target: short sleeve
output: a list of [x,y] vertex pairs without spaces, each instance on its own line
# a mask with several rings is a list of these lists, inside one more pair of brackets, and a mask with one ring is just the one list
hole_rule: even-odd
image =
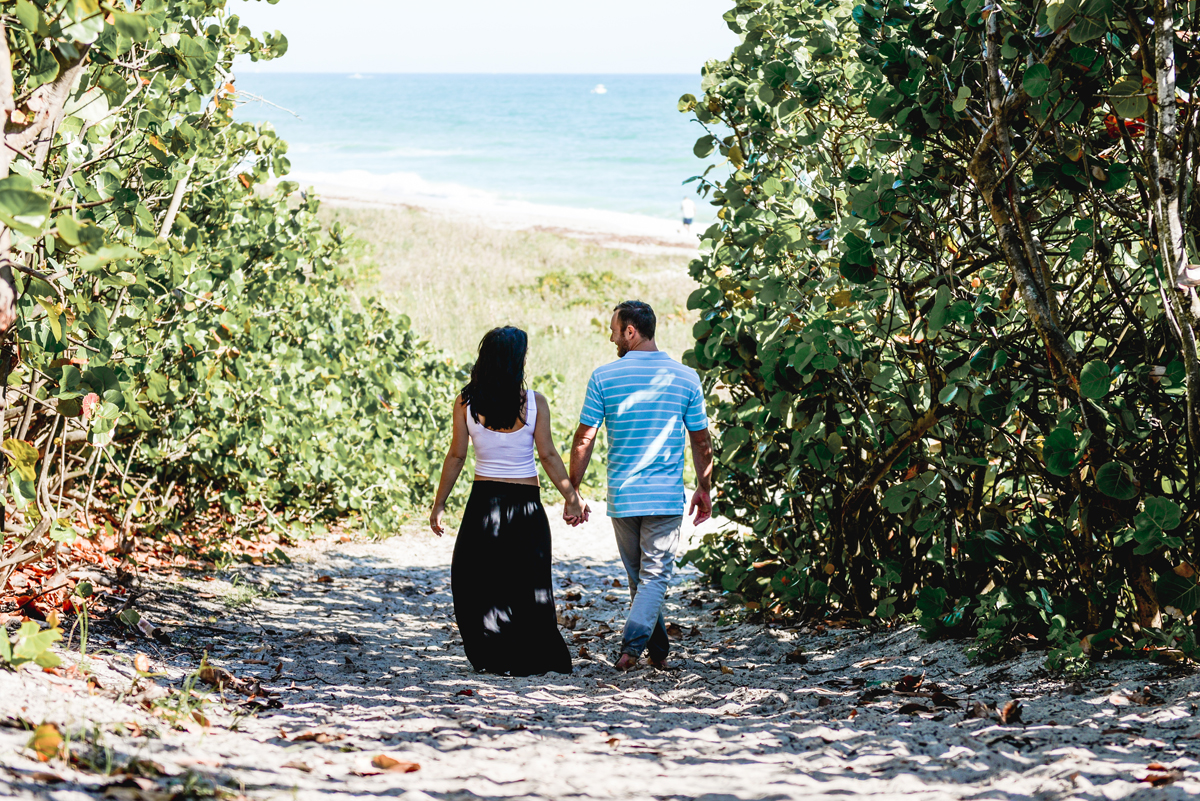
[[708,423],[702,387],[698,383],[694,386],[684,416],[685,427],[692,432],[708,429]]
[[602,387],[594,371],[588,382],[583,406],[580,416],[580,424],[591,427],[599,427],[605,418],[605,411]]

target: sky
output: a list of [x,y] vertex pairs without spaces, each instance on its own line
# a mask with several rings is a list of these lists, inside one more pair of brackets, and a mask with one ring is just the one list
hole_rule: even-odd
[[231,0],[226,7],[255,32],[279,29],[290,42],[286,56],[271,62],[240,62],[236,68],[240,72],[425,73],[696,73],[707,59],[727,57],[738,41],[721,17],[733,4],[733,0],[457,0],[451,3],[405,0],[282,0],[273,6],[262,0]]

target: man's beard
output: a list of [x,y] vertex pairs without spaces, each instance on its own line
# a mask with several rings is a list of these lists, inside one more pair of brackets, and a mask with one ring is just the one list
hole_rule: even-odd
[[617,340],[616,344],[618,353],[618,358],[621,358],[629,352],[629,348],[626,339],[622,338]]

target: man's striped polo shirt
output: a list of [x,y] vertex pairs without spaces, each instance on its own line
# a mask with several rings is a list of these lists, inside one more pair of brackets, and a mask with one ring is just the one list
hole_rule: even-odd
[[661,351],[630,351],[616,361],[597,368],[590,378],[580,419],[582,425],[598,427],[606,423],[608,435],[608,516],[627,517],[650,515],[682,515],[686,501],[682,478],[684,465],[685,431],[702,431],[708,425],[700,379],[695,371],[682,365]]

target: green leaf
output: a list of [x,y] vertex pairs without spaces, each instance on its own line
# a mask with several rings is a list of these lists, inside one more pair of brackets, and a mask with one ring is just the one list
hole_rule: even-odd
[[39,7],[29,0],[17,0],[15,11],[23,27],[31,33],[44,37],[49,35],[49,28],[45,16]]
[[59,63],[52,53],[46,50],[39,48],[32,53],[29,65],[28,89],[30,89],[53,81],[58,75],[60,68]]
[[1096,472],[1095,483],[1098,490],[1108,496],[1120,500],[1127,500],[1137,496],[1138,490],[1133,481],[1133,474],[1130,466],[1118,461],[1112,461],[1099,468]]
[[11,465],[24,481],[34,481],[37,476],[36,466],[39,456],[38,450],[28,442],[14,438],[11,438],[0,444],[0,449],[8,458]]
[[63,21],[67,23],[62,27],[62,34],[68,41],[86,44],[94,42],[104,30],[105,21],[98,0],[67,0],[62,13]]
[[981,418],[990,425],[998,427],[1002,425],[1008,417],[1007,408],[1011,400],[1011,394],[1006,392],[998,392],[998,393],[986,395],[979,400],[979,413]]
[[1148,497],[1144,505],[1144,511],[1135,517],[1135,527],[1141,530],[1147,530],[1170,531],[1178,527],[1181,521],[1181,508],[1173,501],[1160,497]]
[[1093,400],[1100,400],[1108,394],[1111,384],[1110,371],[1106,363],[1100,360],[1092,360],[1084,365],[1080,374],[1080,393],[1083,397]]
[[1142,85],[1140,78],[1128,76],[1119,80],[1111,89],[1109,95],[1114,109],[1117,115],[1125,119],[1136,119],[1144,116],[1148,108],[1148,99]]
[[21,175],[11,175],[0,181],[0,221],[12,228],[30,236],[38,236],[48,219],[51,206],[51,196],[35,190],[29,178]]
[[1043,446],[1043,459],[1049,472],[1059,476],[1067,476],[1073,471],[1077,463],[1077,458],[1076,454],[1077,442],[1074,432],[1068,427],[1059,427],[1050,432],[1046,437]]
[[716,140],[710,135],[706,135],[699,138],[696,142],[693,148],[694,155],[700,158],[706,158],[713,152]]
[[1046,94],[1051,84],[1052,76],[1050,69],[1044,64],[1036,63],[1027,69],[1024,75],[1022,83],[1023,88],[1031,97],[1039,98]]
[[143,42],[148,40],[151,36],[148,14],[141,12],[133,12],[113,11],[114,25],[120,34],[136,42]]
[[1187,578],[1171,573],[1167,573],[1159,577],[1155,587],[1156,595],[1161,607],[1171,607],[1178,612],[1178,616],[1193,614],[1200,610],[1200,586],[1194,578]]

